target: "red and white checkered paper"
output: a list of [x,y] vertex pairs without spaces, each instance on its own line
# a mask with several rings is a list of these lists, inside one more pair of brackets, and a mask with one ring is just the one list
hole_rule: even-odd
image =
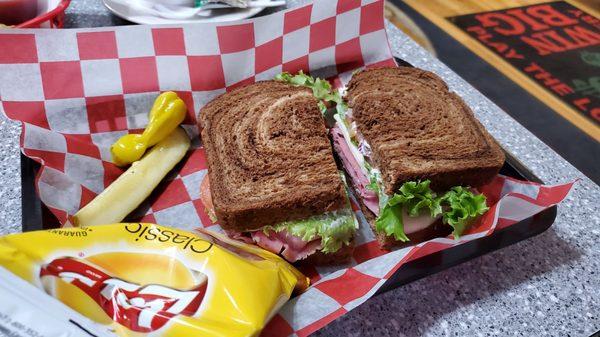
[[[172,176],[163,183],[138,211],[139,220],[188,229],[200,226],[215,230],[221,229],[209,221],[200,197],[200,183],[207,171],[205,154],[199,142],[196,116],[202,106],[216,96],[237,86],[271,78],[282,71],[295,72],[300,70],[331,79],[339,87],[345,83],[353,70],[367,66],[394,65],[384,27],[383,0],[317,0],[313,4],[238,23],[116,27],[67,30],[0,30],[0,98],[5,116],[22,122],[21,148],[24,154],[42,164],[35,185],[42,201],[63,224],[79,209],[91,200],[123,172],[111,163],[109,146],[127,132],[139,132],[146,126],[148,111],[160,91],[177,91],[187,104],[189,112],[183,126],[194,141],[193,148]],[[313,279],[314,285],[305,293],[288,302],[265,329],[263,336],[308,335],[368,299],[404,262],[490,234],[495,230],[511,225],[559,202],[566,197],[573,184],[543,186],[500,176],[482,189],[490,202],[491,210],[459,240],[440,238],[392,252],[380,251],[361,212],[354,206],[361,223],[352,264],[327,268],[307,267],[302,270]]]

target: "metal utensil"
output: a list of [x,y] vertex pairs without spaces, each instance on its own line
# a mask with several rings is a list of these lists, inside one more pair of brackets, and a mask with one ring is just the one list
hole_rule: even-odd
[[[240,7],[234,7],[224,4],[208,4],[195,8],[160,4],[156,4],[152,7],[159,12],[161,17],[172,19],[187,19],[195,16],[206,10],[227,9],[234,9]],[[286,4],[285,0],[270,1],[266,0],[258,0],[256,1],[249,1],[247,8],[258,8],[282,6]]]
[[[165,10],[154,8],[158,5],[155,2],[143,0],[112,0],[112,2],[122,7],[126,10],[133,15],[138,15],[140,14],[147,15],[169,19],[181,19],[181,15],[171,13],[169,10]],[[203,11],[205,12],[198,12],[196,16],[208,17],[212,15],[212,11],[208,10]]]

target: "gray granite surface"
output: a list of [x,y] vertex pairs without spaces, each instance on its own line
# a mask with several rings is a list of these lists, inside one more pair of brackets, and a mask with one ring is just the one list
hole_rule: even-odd
[[[482,122],[501,144],[544,181],[551,184],[580,178],[573,193],[558,207],[558,216],[552,228],[538,236],[412,283],[374,298],[317,332],[315,336],[510,336],[589,336],[600,328],[600,188],[441,63],[433,58],[393,26],[388,25],[389,38],[395,54],[418,67],[434,71],[446,80],[452,88],[465,99]],[[0,207],[0,233],[20,232],[21,224],[20,178],[18,140],[20,129],[18,124],[0,117],[0,199],[3,203]],[[87,27],[125,24],[126,22],[111,15],[102,5],[100,0],[74,0],[68,12],[67,27]],[[307,2],[289,0],[291,6]]]

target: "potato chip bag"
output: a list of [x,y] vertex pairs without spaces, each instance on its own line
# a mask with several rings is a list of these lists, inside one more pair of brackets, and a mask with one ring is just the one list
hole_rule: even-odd
[[257,336],[269,320],[290,297],[294,290],[301,291],[308,287],[308,279],[292,266],[278,256],[257,247],[237,242],[218,234],[202,230],[194,233],[147,223],[122,223],[109,225],[41,231],[10,235],[0,238],[0,266],[59,300],[67,306],[119,336],[161,336],[168,337],[183,336],[236,337]]

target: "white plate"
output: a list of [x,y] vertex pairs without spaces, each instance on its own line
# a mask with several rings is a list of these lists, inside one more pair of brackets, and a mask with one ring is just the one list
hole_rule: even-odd
[[187,23],[210,22],[223,22],[241,20],[251,17],[259,13],[266,8],[263,7],[259,8],[235,9],[225,9],[213,10],[213,13],[219,13],[209,17],[197,16],[193,18],[184,20],[172,19],[168,19],[145,14],[139,14],[127,6],[112,0],[103,0],[104,5],[114,14],[126,20],[140,24],[174,24]]

